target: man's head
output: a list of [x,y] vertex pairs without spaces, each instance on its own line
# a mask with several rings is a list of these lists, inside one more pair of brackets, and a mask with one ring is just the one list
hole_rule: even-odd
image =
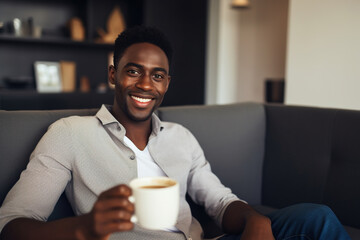
[[115,97],[113,110],[115,115],[119,121],[123,121],[140,122],[149,120],[155,109],[159,107],[168,88],[170,80],[169,69],[169,63],[171,55],[171,49],[169,43],[161,32],[152,28],[142,27],[136,27],[136,28],[125,30],[118,38],[115,43],[114,66],[109,66],[109,81],[115,85]]
[[163,50],[167,57],[170,66],[172,55],[172,48],[170,43],[166,37],[162,32],[155,28],[151,27],[139,26],[135,26],[137,27],[129,28],[122,32],[115,41],[115,48],[113,60],[115,69],[119,66],[117,66],[126,49],[133,44],[137,43],[141,43],[145,42],[154,44]]

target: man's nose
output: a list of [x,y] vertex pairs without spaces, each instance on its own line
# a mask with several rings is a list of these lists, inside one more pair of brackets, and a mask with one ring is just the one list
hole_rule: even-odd
[[149,91],[153,89],[153,82],[151,78],[151,75],[149,74],[145,74],[139,78],[135,86],[140,89],[144,90],[145,91]]

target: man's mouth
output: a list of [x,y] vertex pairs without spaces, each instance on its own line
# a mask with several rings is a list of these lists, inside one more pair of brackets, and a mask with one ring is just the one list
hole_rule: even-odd
[[143,103],[148,103],[153,99],[151,98],[145,98],[139,97],[132,95],[131,94],[131,98],[138,102]]

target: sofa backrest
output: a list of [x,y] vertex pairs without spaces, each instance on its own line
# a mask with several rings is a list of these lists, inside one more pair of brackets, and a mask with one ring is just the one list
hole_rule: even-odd
[[[20,174],[26,167],[31,153],[42,136],[47,130],[50,124],[56,121],[57,119],[73,115],[93,115],[97,110],[63,110],[41,111],[8,111],[0,110],[0,205],[1,205],[7,193],[19,178]],[[64,195],[61,198],[50,219],[60,218],[65,216],[74,215]]]
[[[181,124],[190,130],[198,140],[204,151],[205,155],[211,166],[212,170],[220,179],[224,185],[231,188],[234,193],[251,204],[260,204],[261,200],[261,193],[262,171],[264,155],[265,127],[265,114],[263,105],[256,103],[241,103],[239,104],[203,106],[181,106],[160,108],[158,112],[159,117],[164,121],[176,122]],[[188,198],[191,208],[193,216],[199,220],[203,228],[206,238],[211,238],[220,235],[221,231],[216,225],[205,213],[202,207],[195,204]]]
[[[197,106],[163,107],[156,112],[162,120],[180,123],[191,130],[202,146],[213,170],[225,185],[229,186],[237,195],[252,204],[259,204],[261,200],[262,165],[264,153],[265,125],[265,113],[262,105],[253,103],[218,106]],[[2,203],[7,193],[18,179],[22,170],[26,167],[31,153],[50,124],[63,117],[74,115],[92,115],[98,110],[66,110],[44,111],[0,111],[0,204]],[[49,220],[56,219],[73,215],[72,209],[63,193]],[[193,210],[204,216],[202,210],[195,207]],[[213,235],[218,230],[209,225]]]
[[265,105],[267,130],[266,137],[263,183],[263,204],[277,208],[284,207],[295,203],[306,202],[322,203],[330,206],[343,224],[359,228],[360,203],[360,111],[289,106],[279,105]]
[[240,103],[238,104],[202,106],[186,106],[166,107],[159,109],[158,114],[163,121],[167,121],[180,123],[191,131],[197,139],[204,150],[206,158],[210,162],[213,172],[219,177],[223,184],[231,188],[234,193],[251,204],[260,204],[261,200],[261,192],[262,172],[264,153],[265,129],[265,114],[263,105],[256,103]]

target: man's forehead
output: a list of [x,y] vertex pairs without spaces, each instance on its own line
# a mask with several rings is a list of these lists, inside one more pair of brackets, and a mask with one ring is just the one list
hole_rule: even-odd
[[136,43],[131,45],[125,50],[125,51],[119,62],[122,66],[125,66],[130,63],[133,63],[141,65],[145,64],[150,64],[159,65],[160,67],[167,68],[169,67],[169,65],[167,57],[164,51],[159,47],[153,44],[149,43]]

